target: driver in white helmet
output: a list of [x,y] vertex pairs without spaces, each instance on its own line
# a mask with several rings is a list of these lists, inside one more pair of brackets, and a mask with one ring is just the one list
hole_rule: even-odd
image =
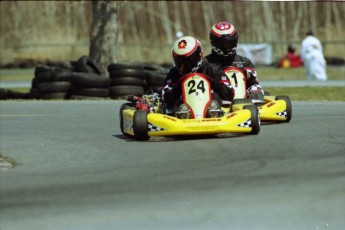
[[264,102],[264,91],[260,85],[257,76],[256,72],[255,67],[252,62],[248,58],[241,56],[237,54],[238,33],[235,27],[231,24],[227,22],[218,22],[212,26],[209,35],[210,42],[212,46],[212,52],[205,57],[209,62],[215,64],[224,69],[230,67],[234,67],[242,71],[246,78],[246,97],[253,99],[257,99]]
[[166,104],[167,110],[174,108],[180,108],[176,110],[181,110],[178,103],[182,93],[182,88],[179,83],[179,79],[186,74],[194,72],[203,74],[209,77],[210,83],[213,90],[216,93],[211,104],[212,109],[220,109],[221,100],[232,100],[234,96],[234,90],[230,83],[230,81],[221,68],[211,64],[203,57],[203,49],[199,41],[195,38],[191,36],[185,36],[178,39],[174,44],[172,50],[172,55],[175,66],[170,69],[167,75],[165,82],[165,86],[162,93],[164,103]]

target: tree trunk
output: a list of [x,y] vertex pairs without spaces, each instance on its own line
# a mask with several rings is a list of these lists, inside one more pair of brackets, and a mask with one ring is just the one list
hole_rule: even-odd
[[163,22],[163,28],[166,35],[166,38],[169,45],[172,44],[173,44],[174,40],[174,36],[173,36],[171,28],[172,28],[172,24],[169,18],[169,10],[167,4],[167,2],[163,1],[159,1],[159,9],[163,16],[162,20]]
[[93,1],[92,4],[92,17],[93,15],[90,42],[89,56],[95,60],[96,62],[102,69],[105,73],[107,70],[107,66],[111,63],[116,62],[116,54],[118,38],[118,2],[114,1]]

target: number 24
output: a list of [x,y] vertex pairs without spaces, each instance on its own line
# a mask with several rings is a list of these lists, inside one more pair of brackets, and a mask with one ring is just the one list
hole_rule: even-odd
[[202,93],[204,93],[206,89],[205,90],[204,81],[200,81],[197,85],[195,90],[195,87],[196,83],[195,80],[192,80],[188,82],[188,85],[190,88],[188,92],[188,94],[192,94],[192,93],[196,92],[196,89],[198,89],[202,91]]

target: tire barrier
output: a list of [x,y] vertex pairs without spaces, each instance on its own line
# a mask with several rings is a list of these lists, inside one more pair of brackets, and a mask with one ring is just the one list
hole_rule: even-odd
[[18,99],[33,99],[31,94],[29,93],[16,92],[14,91],[0,88],[0,100]]
[[[79,99],[85,97],[91,97],[108,98],[109,96],[110,78],[104,75],[97,74],[91,73],[82,73],[74,72],[71,76],[72,87],[71,92],[71,97],[73,98],[77,98]],[[81,96],[83,97],[78,97]]]
[[104,70],[103,72],[102,70],[95,61],[95,60],[90,57],[87,56],[83,56],[79,58],[79,59],[75,64],[75,71],[78,72],[89,73],[100,74],[104,74]]
[[158,92],[159,88],[163,87],[166,76],[168,72],[168,69],[156,64],[146,63],[127,63],[123,62],[121,63],[113,63],[108,66],[108,70],[111,81],[111,87],[109,91],[111,98],[124,98],[128,95],[141,95],[148,91]]
[[25,94],[15,93],[9,90],[1,90],[0,99],[9,99],[13,98],[18,99],[75,99],[79,100],[88,99],[102,99],[106,98],[115,99],[125,99],[129,95],[133,95],[140,96],[149,91],[157,92],[164,86],[164,82],[170,67],[165,67],[157,64],[147,63],[135,63],[124,62],[112,63],[107,66],[108,75],[100,68],[92,58],[86,56],[82,56],[76,61],[65,62],[61,64],[54,66],[38,64],[35,68],[34,73],[34,78],[32,79],[30,92]]
[[68,68],[55,67],[45,66],[40,65],[35,68],[34,75],[36,76],[32,80],[32,87],[30,93],[34,99],[67,99],[70,90],[72,85],[70,81],[70,77],[72,73],[72,69]]

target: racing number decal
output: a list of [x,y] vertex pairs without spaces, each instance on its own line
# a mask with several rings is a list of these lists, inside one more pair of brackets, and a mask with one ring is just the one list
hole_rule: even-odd
[[187,104],[191,110],[191,114],[193,118],[201,118],[205,117],[206,113],[206,109],[212,98],[211,95],[211,86],[206,76],[202,74],[196,73],[192,73],[187,75],[186,75],[182,83],[182,96],[183,102]]
[[190,80],[188,83],[188,87],[190,87],[189,92],[188,90],[188,94],[191,94],[197,91],[195,90],[197,89],[198,89],[202,91],[202,93],[204,93],[206,89],[205,88],[204,82],[203,80],[199,81],[199,82],[196,87],[196,89],[195,89],[196,82],[194,81],[196,80]]
[[[239,85],[238,84],[237,77],[235,73],[233,73],[233,76],[232,74],[231,79],[233,79],[235,82],[235,86]],[[231,80],[229,81],[233,82]]]
[[246,98],[246,85],[245,76],[243,72],[239,69],[231,67],[229,68],[224,70],[225,73],[228,77],[232,86],[234,87],[235,91],[235,97],[233,98]]

